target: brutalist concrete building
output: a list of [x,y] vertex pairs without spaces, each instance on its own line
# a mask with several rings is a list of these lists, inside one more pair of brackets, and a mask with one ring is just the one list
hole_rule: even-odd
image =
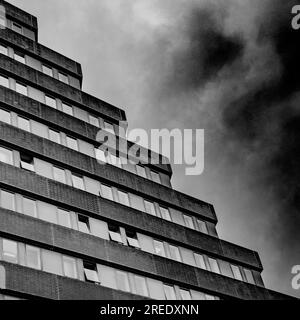
[[216,230],[217,218],[212,205],[173,190],[170,181],[173,172],[169,164],[122,164],[119,160],[125,157],[120,150],[101,151],[96,136],[101,128],[127,145],[131,145],[118,130],[119,122],[126,123],[126,116],[124,111],[82,91],[82,73],[80,64],[38,43],[37,18],[1,0],[2,7],[0,38],[0,299],[120,299],[207,300],[230,299],[281,299],[287,296],[266,289],[261,278],[262,267],[258,253],[219,239]]

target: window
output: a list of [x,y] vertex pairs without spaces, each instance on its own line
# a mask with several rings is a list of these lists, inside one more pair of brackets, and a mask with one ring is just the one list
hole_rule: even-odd
[[120,271],[116,271],[116,277],[117,287],[118,289],[123,291],[130,292],[130,289],[128,277],[127,273]]
[[89,218],[85,216],[81,215],[78,215],[78,223],[79,231],[89,234],[90,232]]
[[6,29],[6,17],[5,10],[2,10],[1,14],[0,12],[0,28],[4,29],[5,27]]
[[85,190],[85,188],[84,181],[82,176],[77,176],[79,175],[72,174],[72,178],[73,186],[74,187],[81,190]]
[[26,263],[28,267],[40,270],[41,268],[41,264],[40,249],[38,248],[27,245],[26,246]]
[[101,184],[101,189],[102,197],[107,198],[105,199],[113,200],[112,189],[108,186]]
[[196,265],[202,269],[206,270],[207,269],[206,266],[203,256],[199,254],[195,253],[194,252],[195,262],[196,260]]
[[145,278],[140,276],[135,275],[134,278],[135,282],[136,292],[138,295],[145,296],[149,296],[148,288],[147,287]]
[[66,227],[71,228],[71,225],[70,212],[62,209],[58,209],[58,222],[61,226],[65,226]]
[[105,153],[104,151],[100,149],[100,146],[99,148],[95,148],[95,151],[96,159],[102,162],[106,163],[106,158]]
[[78,151],[78,144],[77,140],[68,136],[67,137],[66,142],[67,140],[67,146],[72,149],[76,151]]
[[23,213],[29,216],[33,217],[37,217],[37,214],[36,201],[23,197]]
[[30,121],[28,119],[18,116],[17,119],[18,124],[18,128],[19,128],[26,131],[30,132],[31,131],[30,128]]
[[13,152],[11,150],[1,147],[0,148],[0,161],[5,163],[10,164],[12,165],[13,163]]
[[47,75],[53,77],[53,70],[52,68],[45,65],[42,65],[42,72]]
[[45,101],[46,105],[47,105],[55,109],[57,108],[56,102],[55,98],[53,98],[49,96],[46,95],[45,97]]
[[22,84],[18,82],[16,82],[16,91],[21,94],[26,96],[28,95],[27,86]]
[[252,272],[251,270],[244,268],[244,270],[246,277],[248,283],[255,284],[255,283]]
[[63,264],[64,274],[66,277],[75,278],[75,279],[77,278],[77,274],[76,261],[75,259],[70,257],[64,256],[63,257]]
[[15,209],[15,195],[12,193],[1,190],[1,207],[5,208],[6,209],[14,211]]
[[171,259],[181,262],[182,261],[181,258],[179,250],[177,247],[170,245],[169,246]]
[[15,60],[24,64],[25,64],[25,55],[21,53],[15,52],[14,53],[14,58]]
[[204,221],[197,219],[197,222],[200,233],[201,232],[208,234],[208,231],[206,223]]
[[234,265],[231,265],[231,268],[235,279],[242,281],[243,281],[241,273],[239,267]]
[[141,197],[134,194],[130,194],[132,193],[129,194],[131,207],[135,209],[140,211],[145,212],[144,199]]
[[5,261],[13,263],[17,263],[18,259],[18,253],[17,246],[17,242],[9,240],[3,239],[3,257],[4,261]]
[[66,184],[66,178],[65,171],[62,169],[55,167],[53,167],[54,179],[55,180],[62,183]]
[[145,168],[139,165],[136,165],[137,173],[138,175],[142,177],[147,178],[146,172]]
[[176,298],[175,291],[173,286],[167,285],[164,284],[163,286],[166,299],[169,300],[176,300]]
[[44,249],[41,251],[42,255],[42,267],[43,271],[59,275],[63,275],[62,268],[62,258],[61,254],[54,252],[55,251],[45,250]]
[[23,30],[22,26],[14,22],[12,22],[12,30],[18,33],[23,34]]
[[130,231],[126,230],[127,241],[128,241],[129,246],[136,248],[140,248],[139,242],[137,237],[137,233],[133,231]]
[[20,153],[20,157],[21,163],[20,161],[21,168],[30,171],[34,171],[34,160],[33,156],[30,155],[25,153]]
[[6,111],[2,109],[0,109],[0,121],[10,124],[11,124],[11,116],[10,112]]
[[8,88],[9,88],[9,79],[7,77],[0,75],[0,85],[5,87]]
[[191,296],[190,291],[189,291],[185,289],[180,289],[179,292],[180,290],[180,295],[182,300],[192,300]]
[[156,216],[155,207],[154,208],[154,203],[144,200],[145,208],[145,209],[147,213],[152,215],[155,216]]
[[121,162],[120,158],[119,158],[116,156],[110,153],[109,152],[108,158],[108,162],[112,165],[116,166],[120,168],[122,168]]
[[118,194],[119,202],[124,205],[129,206],[130,206],[129,201],[129,199],[128,194],[118,190]]
[[67,137],[67,147],[76,151],[78,151],[78,144],[77,140],[68,136]]
[[161,183],[160,177],[159,173],[156,172],[151,170],[151,177],[153,181],[157,183]]
[[67,75],[59,72],[58,74],[59,78],[59,80],[67,84],[69,84],[69,80]]
[[99,119],[91,115],[89,115],[89,122],[92,126],[93,125],[97,127],[100,127]]
[[73,107],[67,104],[63,103],[62,104],[62,110],[63,112],[72,116],[73,116]]
[[49,139],[54,142],[60,144],[61,144],[61,140],[60,133],[51,129],[49,129]]
[[111,133],[115,134],[115,132],[113,124],[112,124],[108,122],[104,121],[104,126],[105,130]]
[[154,246],[154,250],[155,254],[165,257],[166,257],[164,246],[163,242],[155,240],[153,242]]
[[6,46],[0,45],[0,54],[7,55],[8,55],[8,48]]
[[216,260],[212,258],[208,258],[209,262],[210,268],[212,272],[220,274],[220,271],[219,266],[217,260]]
[[166,220],[171,221],[171,219],[170,214],[168,209],[163,207],[160,207],[160,210],[162,218]]
[[193,229],[195,229],[192,217],[191,217],[187,215],[183,215],[184,219],[184,220],[186,227]]
[[117,226],[112,224],[108,224],[108,229],[110,237],[111,240],[119,243],[123,243],[122,238],[120,232],[120,228]]
[[88,282],[97,283],[99,284],[100,283],[97,271],[97,266],[95,263],[91,263],[89,262],[83,261],[84,271],[85,276],[85,280]]
[[211,295],[205,294],[205,299],[208,300],[215,300],[215,297]]

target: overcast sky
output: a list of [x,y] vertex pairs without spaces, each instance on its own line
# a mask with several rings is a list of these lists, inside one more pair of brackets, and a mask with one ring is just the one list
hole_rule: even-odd
[[173,186],[178,190],[214,204],[219,221],[217,229],[221,238],[258,251],[265,269],[263,277],[268,288],[296,295],[300,294],[292,290],[290,269],[295,264],[300,264],[299,221],[296,198],[299,185],[290,177],[299,177],[296,166],[288,161],[298,145],[290,144],[298,134],[297,87],[284,86],[294,78],[287,61],[299,56],[297,49],[284,42],[289,39],[289,21],[287,16],[294,1],[264,0],[89,0],[83,1],[65,0],[9,0],[39,18],[39,42],[81,63],[84,75],[83,90],[124,109],[127,114],[130,128],[194,128],[205,129],[205,172],[200,176],[185,176],[183,167],[174,167]]

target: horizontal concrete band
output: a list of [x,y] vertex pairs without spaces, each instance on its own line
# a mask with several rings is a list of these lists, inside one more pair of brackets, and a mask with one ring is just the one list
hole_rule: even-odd
[[126,121],[126,116],[124,110],[116,107],[104,101],[75,88],[32,68],[2,54],[0,61],[0,71],[12,76],[13,77],[44,92],[55,95],[55,97],[60,98],[64,101],[83,108],[99,112],[115,120],[115,122],[122,121]]
[[0,5],[4,6],[6,10],[6,15],[10,17],[12,17],[17,21],[21,22],[24,25],[32,29],[34,29],[37,31],[38,28],[37,19],[36,17],[20,9],[5,1],[1,0],[0,1]]
[[28,296],[32,296],[46,299],[57,300],[127,300],[144,299],[143,297],[96,285],[89,283],[60,276],[36,270],[22,266],[0,261],[0,266],[5,267],[6,281],[6,290],[19,294],[23,294],[25,298]]
[[197,268],[131,248],[116,243],[91,236],[69,229],[32,218],[17,213],[1,210],[0,219],[0,235],[25,241],[47,249],[51,248],[55,251],[69,254],[84,259],[93,259],[100,263],[138,273],[140,273],[151,278],[158,279],[166,282],[171,281],[176,284],[191,288],[196,290],[200,289],[226,297],[231,297],[241,299],[266,299],[270,298],[269,290]]
[[158,235],[158,237],[168,241],[172,240],[178,244],[194,250],[209,254],[230,261],[261,271],[262,267],[258,254],[254,251],[230,243],[222,240],[184,227],[119,204],[54,181],[38,176],[33,173],[8,165],[0,163],[0,187],[57,205],[76,212],[86,214],[90,216],[104,218],[103,220],[117,222],[122,226],[134,228],[139,232],[152,236]]
[[27,54],[47,64],[47,62],[56,66],[63,70],[67,71],[71,75],[77,78],[82,82],[82,72],[81,65],[73,60],[36,42],[30,39],[7,28],[0,30],[0,39],[7,44],[12,46],[14,49],[15,47],[20,51],[22,51]]
[[[69,133],[73,136],[93,144],[95,143],[97,134],[100,129],[86,122],[64,113],[23,95],[18,93],[13,90],[0,86],[0,105],[7,109],[24,115],[32,119],[47,125],[54,129],[60,130],[66,133]],[[153,164],[148,166],[172,176],[172,167],[168,164],[163,164]],[[120,145],[127,145],[130,149],[134,144],[120,137],[117,137],[117,142],[120,141]],[[141,148],[141,152],[151,154],[150,150],[146,151],[146,148]],[[155,153],[155,158],[159,158],[159,155]]]
[[90,177],[108,184],[114,186],[130,191],[147,199],[160,202],[162,205],[166,205],[190,214],[209,220],[214,223],[218,222],[212,205],[170,188],[139,176],[109,164],[99,164],[96,159],[61,145],[27,132],[5,123],[0,123],[0,141],[3,144],[8,144],[17,150],[24,149],[30,152],[38,158],[43,159],[51,163],[60,165],[67,169]]

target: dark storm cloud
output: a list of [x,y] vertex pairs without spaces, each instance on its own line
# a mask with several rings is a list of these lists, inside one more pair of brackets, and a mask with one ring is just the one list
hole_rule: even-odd
[[[252,192],[258,199],[262,197],[261,191],[272,194],[273,201],[272,208],[277,214],[271,214],[264,211],[251,213],[253,219],[263,214],[270,225],[266,237],[275,243],[280,257],[277,268],[287,279],[292,265],[300,263],[300,98],[300,32],[291,29],[291,9],[298,1],[274,1],[265,1],[255,14],[251,24],[252,32],[248,33],[245,28],[240,30],[235,16],[228,14],[230,6],[238,6],[238,1],[229,1],[227,7],[219,6],[209,7],[200,3],[190,8],[190,13],[185,16],[183,34],[187,40],[184,47],[174,50],[170,57],[171,62],[168,80],[161,90],[167,94],[172,89],[175,95],[191,90],[210,101],[214,95],[221,97],[213,104],[202,105],[199,98],[199,109],[195,108],[194,95],[185,100],[186,108],[190,110],[194,117],[200,119],[205,114],[201,111],[211,107],[216,119],[220,118],[222,128],[221,133],[222,137],[214,147],[222,149],[222,160],[237,166],[244,165],[245,174],[251,183],[251,189],[240,192]],[[251,6],[243,14],[251,14]],[[210,92],[205,90],[210,85]],[[284,287],[289,288],[289,282]],[[210,126],[215,124],[209,122]]]
[[[246,142],[249,146],[259,143],[260,147],[253,152],[263,155],[258,158],[264,165],[265,184],[267,188],[272,188],[276,194],[279,214],[278,221],[281,226],[280,230],[279,241],[284,242],[289,245],[290,250],[283,252],[284,257],[295,262],[300,261],[299,249],[300,237],[300,149],[300,101],[299,97],[300,81],[298,74],[300,67],[300,34],[292,29],[290,24],[291,18],[291,8],[298,1],[288,1],[284,2],[279,1],[273,3],[274,7],[268,14],[260,27],[257,43],[269,42],[276,54],[282,70],[276,79],[262,84],[226,106],[223,112],[226,129],[233,140]],[[276,141],[276,146],[271,149],[268,144]],[[264,149],[268,149],[270,153],[264,156]]]
[[183,30],[183,36],[185,37],[187,45],[180,48],[172,54],[171,59],[172,71],[169,78],[171,87],[180,90],[197,89],[211,79],[213,79],[224,66],[230,64],[242,54],[243,48],[243,40],[237,35],[226,35],[223,29],[223,15],[216,15],[212,7],[203,8],[195,6],[191,8],[189,13],[185,17],[186,21]]

